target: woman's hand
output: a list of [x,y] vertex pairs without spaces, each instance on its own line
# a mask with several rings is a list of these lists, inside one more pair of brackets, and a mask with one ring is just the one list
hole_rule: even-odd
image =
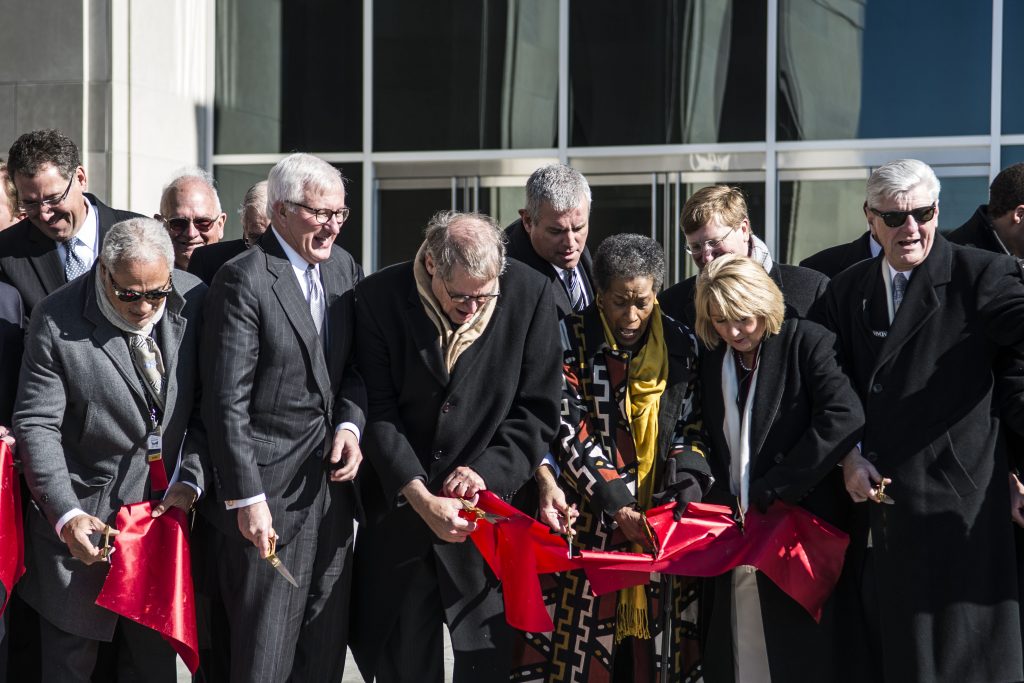
[[653,551],[648,534],[646,530],[646,521],[644,513],[629,506],[624,506],[615,514],[615,520],[619,527],[627,538],[631,542],[639,545],[648,551]]

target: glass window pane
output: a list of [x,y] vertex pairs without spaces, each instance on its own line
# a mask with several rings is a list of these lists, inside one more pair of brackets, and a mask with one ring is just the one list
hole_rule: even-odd
[[[778,95],[778,139],[803,140],[986,134],[990,131],[991,3],[956,0],[895,0],[887,2],[865,2],[861,0],[831,0],[827,3],[804,0],[779,0]],[[971,49],[953,49],[949,46],[975,46]],[[1012,79],[1018,70],[1012,69],[1007,76]]]
[[319,151],[357,151],[362,149],[362,3],[325,0],[217,0],[215,116],[215,152],[219,154],[236,153],[272,153],[298,150]]
[[797,264],[803,259],[828,247],[852,241],[862,235],[867,228],[866,220],[862,209],[865,195],[865,179],[860,179],[846,180],[823,180],[783,181],[779,183],[779,247],[777,258],[782,263]]
[[[228,214],[224,239],[239,239],[242,235],[239,210],[247,190],[255,183],[266,179],[272,165],[220,165],[213,168],[222,209]],[[357,261],[361,261],[362,227],[364,213],[358,202],[361,195],[361,164],[347,164],[343,167],[336,165],[346,178],[346,203],[351,209],[350,216],[341,229],[336,243],[350,253]]]
[[943,177],[939,175],[941,185],[939,226],[940,232],[945,233],[952,231],[964,224],[975,212],[979,205],[986,204],[988,200],[988,189],[989,181],[987,177]]
[[451,208],[451,189],[409,189],[393,190],[381,190],[378,194],[379,208],[377,269],[397,263],[412,260],[423,241],[424,230],[431,216],[438,211]]
[[654,0],[629,4],[616,0],[576,0],[570,3],[570,145],[577,146],[695,143],[763,140],[765,135],[765,86],[764,57],[766,50],[767,2],[724,2],[708,0]]
[[379,0],[375,2],[374,73],[374,148],[381,151],[412,150],[547,148],[557,145],[558,3],[547,0],[482,0],[476,2],[401,0]]
[[1019,34],[1020,26],[1024,24],[1024,0],[1003,0],[1002,85],[1002,133],[1007,134],[1017,134],[1024,133],[1024,90],[1020,86],[1021,65],[1024,64],[1024,41],[1020,40]]
[[1013,164],[1024,162],[1024,146],[1004,146],[1001,150],[1001,169],[1004,169]]

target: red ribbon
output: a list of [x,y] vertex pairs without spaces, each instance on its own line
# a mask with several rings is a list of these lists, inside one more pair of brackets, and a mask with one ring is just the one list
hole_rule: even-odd
[[0,581],[6,589],[6,596],[4,602],[0,607],[0,616],[4,612],[15,585],[24,573],[24,540],[19,478],[13,463],[13,454],[5,442],[0,441]]
[[691,503],[681,521],[673,520],[674,502],[646,512],[659,546],[656,554],[585,551],[569,559],[566,542],[543,525],[484,490],[476,504],[481,510],[510,518],[496,524],[479,524],[471,539],[502,583],[507,622],[517,629],[533,632],[552,631],[553,625],[544,604],[537,575],[577,568],[585,571],[596,595],[648,582],[651,572],[702,577],[718,576],[740,565],[751,565],[759,569],[817,620],[840,575],[849,536],[801,508],[777,502],[764,514],[750,509],[742,532],[733,521],[728,506]]
[[188,669],[194,674],[199,666],[198,645],[190,553],[187,535],[185,512],[173,506],[158,518],[151,517],[153,502],[142,502],[122,507],[117,516],[116,525],[120,533],[112,539],[116,551],[110,555],[110,569],[96,604],[158,632],[181,657]]

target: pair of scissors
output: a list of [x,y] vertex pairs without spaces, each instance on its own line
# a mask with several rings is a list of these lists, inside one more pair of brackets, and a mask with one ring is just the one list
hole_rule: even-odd
[[894,504],[894,500],[892,497],[885,493],[885,488],[888,482],[884,477],[879,484],[874,495],[874,500],[879,503],[890,505]]
[[270,546],[270,550],[268,554],[265,558],[278,573],[293,586],[297,588],[298,584],[292,574],[276,555],[276,545],[277,539],[276,535],[269,538]]
[[102,533],[103,537],[103,544],[99,550],[100,557],[101,561],[108,562],[110,561],[110,555],[116,550],[110,543],[110,539],[113,533],[113,528],[109,525],[105,525]]
[[473,505],[465,499],[459,498],[464,511],[476,517],[476,521],[482,520],[494,524],[509,521],[509,517],[487,512]]

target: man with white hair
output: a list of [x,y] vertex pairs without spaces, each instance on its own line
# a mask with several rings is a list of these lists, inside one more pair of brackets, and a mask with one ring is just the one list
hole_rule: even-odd
[[221,204],[215,188],[212,176],[207,172],[198,168],[180,170],[163,190],[160,205],[160,213],[153,216],[164,223],[172,240],[175,253],[175,268],[188,271],[189,262],[194,250],[205,245],[216,244],[222,237],[227,216],[221,209]]
[[362,276],[360,265],[334,242],[348,214],[343,176],[327,162],[307,154],[292,154],[276,164],[269,174],[267,192],[272,226],[253,247],[219,268],[207,298],[202,346],[203,416],[209,435],[215,492],[201,510],[214,527],[215,570],[230,629],[230,681],[339,681],[345,662],[355,499],[353,482],[362,458],[358,439],[364,424],[365,390],[352,362],[354,299],[352,289]]
[[886,163],[873,171],[867,182],[865,215],[883,254],[852,266],[833,278],[826,295],[827,322],[836,334],[839,360],[859,393],[867,419],[862,441],[843,461],[844,486],[855,504],[844,580],[856,595],[844,621],[849,628],[842,650],[854,680],[917,681],[1020,681],[1023,677],[1017,575],[1009,508],[1007,451],[999,430],[999,412],[993,405],[993,360],[1003,346],[1024,350],[1024,285],[1016,259],[950,243],[938,233],[940,184],[931,168],[919,160],[907,159]]
[[[141,217],[115,224],[105,235],[97,266],[38,305],[29,327],[13,424],[32,500],[25,519],[26,573],[16,590],[39,614],[43,681],[90,681],[101,641],[114,641],[119,680],[175,681],[175,653],[158,633],[94,604],[108,572],[97,538],[125,504],[162,499],[153,512],[161,513],[173,505],[187,512],[202,491],[205,479],[199,456],[206,444],[193,400],[198,394],[198,328],[206,286],[187,273],[173,272],[173,246],[160,223]],[[152,462],[154,436],[163,455]],[[154,474],[161,465],[165,478]]]

